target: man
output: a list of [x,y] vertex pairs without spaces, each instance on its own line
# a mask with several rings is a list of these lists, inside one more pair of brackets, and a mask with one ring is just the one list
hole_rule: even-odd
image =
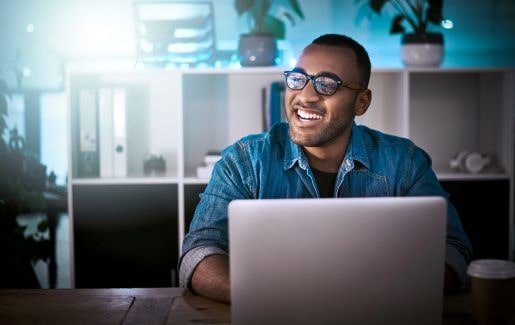
[[[447,195],[441,188],[431,167],[431,161],[428,155],[409,140],[384,134],[354,123],[354,118],[365,113],[370,105],[372,94],[368,88],[371,66],[367,52],[360,44],[347,36],[330,34],[317,38],[303,50],[295,68],[285,73],[286,86],[285,107],[288,123],[277,124],[264,134],[247,136],[224,150],[222,160],[216,164],[212,177],[197,207],[189,232],[185,237],[183,245],[183,254],[179,263],[181,285],[197,293],[213,299],[229,303],[230,297],[227,220],[227,206],[231,200],[240,199],[334,197]],[[466,285],[466,267],[471,259],[471,246],[463,230],[456,209],[449,203],[445,276],[445,289],[460,288]]]

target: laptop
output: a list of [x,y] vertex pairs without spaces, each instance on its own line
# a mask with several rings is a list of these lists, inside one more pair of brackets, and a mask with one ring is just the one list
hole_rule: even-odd
[[377,197],[371,198],[285,199],[237,200],[231,202],[228,209],[229,230],[232,323],[237,324],[440,324],[442,319],[447,203],[443,197]]

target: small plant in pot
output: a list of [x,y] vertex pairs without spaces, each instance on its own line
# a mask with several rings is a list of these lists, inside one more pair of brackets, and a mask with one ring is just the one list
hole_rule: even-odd
[[[8,100],[12,95],[5,81],[0,78],[0,258],[2,262],[0,269],[0,288],[36,288],[41,287],[31,264],[39,259],[48,263],[52,249],[50,241],[45,234],[48,228],[48,221],[46,217],[39,222],[36,233],[30,234],[24,234],[27,226],[19,223],[17,217],[22,214],[46,211],[46,201],[43,194],[46,178],[46,167],[28,156],[24,151],[24,139],[19,135],[16,127],[9,130],[7,125],[8,109]],[[4,136],[5,131],[9,131],[10,136],[7,142]]]
[[275,60],[277,56],[277,39],[285,39],[286,31],[286,27],[285,20],[290,22],[293,26],[295,23],[295,18],[304,19],[304,15],[300,6],[297,0],[235,0],[235,7],[239,16],[246,16],[249,24],[249,33],[240,35],[238,50],[242,66],[270,66],[275,64]]
[[439,32],[432,32],[430,27],[439,25],[443,19],[442,13],[443,9],[443,0],[367,0],[367,4],[376,14],[380,14],[388,4],[396,13],[392,20],[390,31],[391,34],[402,34],[401,45],[402,43],[402,57],[403,63],[407,66],[438,66],[442,63],[444,42],[443,35]]

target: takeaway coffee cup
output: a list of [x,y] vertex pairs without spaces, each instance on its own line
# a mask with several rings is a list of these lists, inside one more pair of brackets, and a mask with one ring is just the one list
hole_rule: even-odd
[[489,324],[515,324],[515,263],[506,260],[486,259],[472,261],[468,268],[467,272],[471,280],[472,299],[474,312],[476,320],[478,325]]

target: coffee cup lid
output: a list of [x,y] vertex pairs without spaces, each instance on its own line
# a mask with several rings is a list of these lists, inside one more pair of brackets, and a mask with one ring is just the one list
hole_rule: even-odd
[[497,279],[506,279],[515,277],[515,263],[507,260],[489,259],[479,259],[471,262],[468,267],[467,272],[468,275],[480,278]]

